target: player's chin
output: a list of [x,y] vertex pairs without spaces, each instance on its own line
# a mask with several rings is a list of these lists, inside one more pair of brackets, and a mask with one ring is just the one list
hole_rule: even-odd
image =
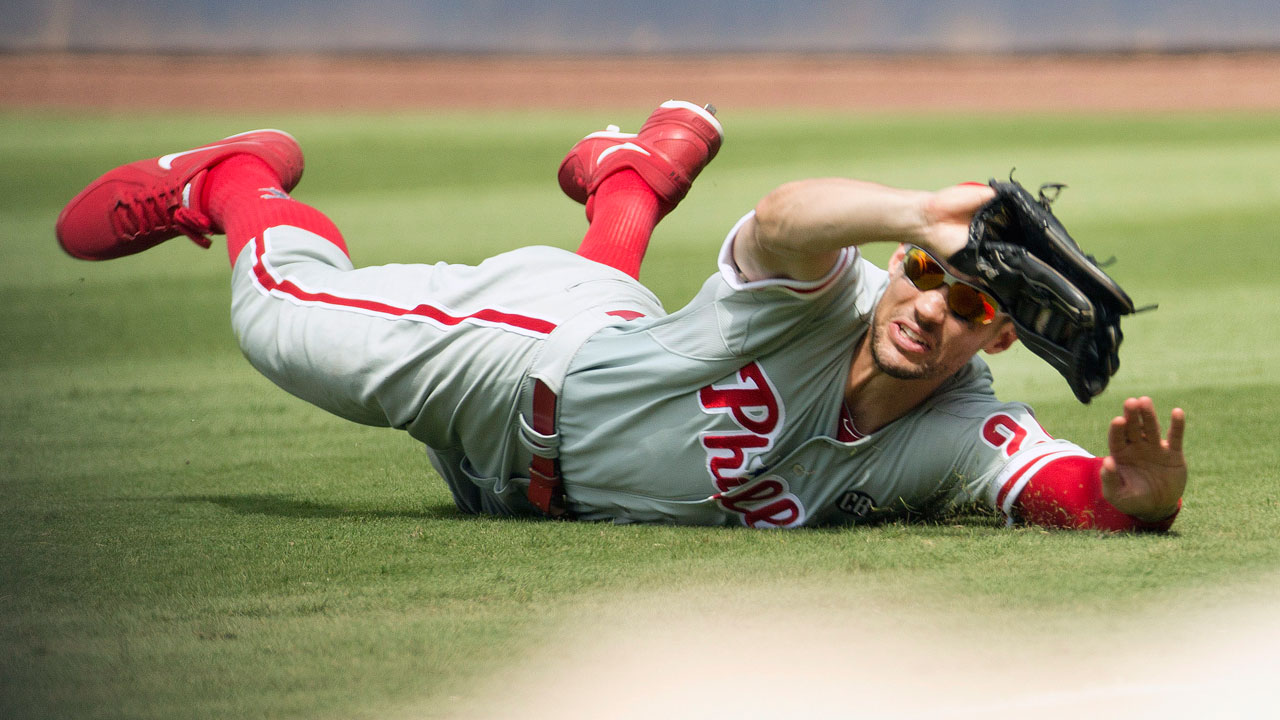
[[872,359],[879,370],[890,377],[901,380],[916,380],[931,377],[933,368],[930,363],[911,359],[890,342],[882,341],[872,343]]
[[893,364],[886,363],[878,365],[883,373],[891,377],[900,380],[918,380],[930,378],[933,374],[928,367],[905,363]]

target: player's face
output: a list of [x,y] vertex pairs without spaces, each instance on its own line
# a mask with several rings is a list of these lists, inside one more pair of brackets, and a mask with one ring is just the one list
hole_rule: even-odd
[[890,283],[876,309],[871,329],[870,350],[876,366],[891,377],[907,380],[942,380],[957,372],[981,349],[993,354],[1008,348],[1017,338],[1008,316],[998,314],[993,321],[983,325],[964,318],[952,310],[948,302],[951,287],[946,284],[922,292],[902,271],[907,246],[899,248],[890,261]]

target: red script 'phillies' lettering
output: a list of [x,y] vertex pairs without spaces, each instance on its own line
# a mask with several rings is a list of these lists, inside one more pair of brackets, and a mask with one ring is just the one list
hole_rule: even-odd
[[798,500],[779,478],[766,478],[743,487],[761,455],[771,448],[785,421],[785,410],[778,393],[761,367],[753,362],[739,369],[735,383],[705,386],[697,393],[701,409],[708,414],[726,413],[741,431],[705,434],[700,441],[707,453],[709,472],[719,493],[716,497],[723,507],[742,516],[744,524],[756,527],[792,527],[803,521],[804,511]]
[[795,495],[791,493],[785,479],[777,476],[765,476],[753,480],[732,492],[718,495],[717,500],[724,508],[739,514],[744,525],[755,528],[785,528],[796,527],[804,523],[805,513],[803,506]]
[[737,371],[737,382],[723,385],[710,385],[701,389],[697,395],[703,411],[709,414],[727,414],[742,431],[710,434],[703,435],[702,444],[708,455],[708,467],[718,490],[726,491],[738,486],[751,468],[753,459],[772,447],[775,436],[782,423],[784,410],[780,398],[762,368],[753,362]]
[[729,386],[710,385],[699,390],[699,401],[706,412],[729,412],[739,426],[753,433],[764,436],[771,435],[781,421],[781,402],[762,368],[753,362],[737,371],[741,384]]

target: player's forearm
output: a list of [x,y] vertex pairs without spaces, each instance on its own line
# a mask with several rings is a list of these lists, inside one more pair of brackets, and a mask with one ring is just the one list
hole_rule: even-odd
[[873,242],[909,242],[927,245],[926,206],[931,193],[894,188],[846,178],[822,178],[792,182],[775,189],[759,202],[753,222],[734,253],[745,275],[784,276],[805,280],[819,278],[828,270],[841,249]]
[[802,252],[830,251],[871,242],[919,241],[924,238],[925,208],[930,192],[899,189],[859,180],[840,178],[821,178],[793,182],[779,187],[761,200],[756,210],[763,243],[783,251]]

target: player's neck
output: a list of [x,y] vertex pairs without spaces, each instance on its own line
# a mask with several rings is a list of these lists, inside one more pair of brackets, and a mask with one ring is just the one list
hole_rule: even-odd
[[893,377],[887,374],[877,366],[868,346],[868,336],[864,336],[853,357],[845,389],[844,399],[853,421],[859,430],[865,433],[873,433],[908,413],[927,399],[946,379],[928,379],[906,380]]

